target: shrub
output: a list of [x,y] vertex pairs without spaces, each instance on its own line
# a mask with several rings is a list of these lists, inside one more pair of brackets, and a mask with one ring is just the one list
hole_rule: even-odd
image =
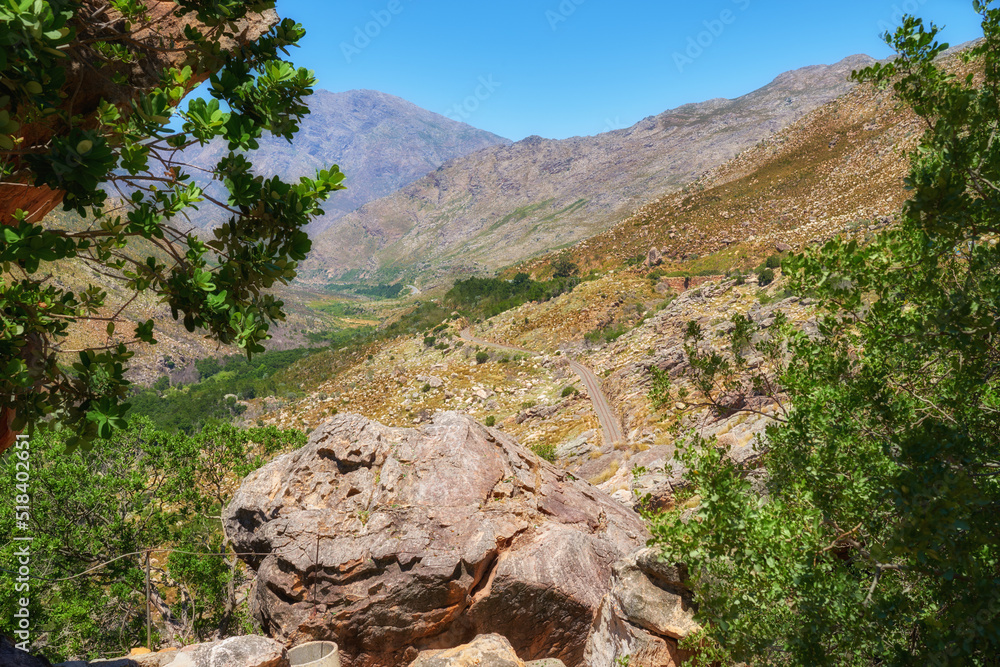
[[775,274],[773,270],[769,268],[765,268],[757,274],[758,280],[758,284],[760,287],[764,287],[773,283],[775,278]]
[[775,254],[768,257],[765,263],[765,268],[774,269],[780,269],[782,265],[782,258],[778,255]]
[[496,417],[492,415],[485,417],[484,424],[488,427],[494,427],[496,423]]
[[563,388],[561,393],[561,397],[565,398],[570,396],[579,394],[579,390],[575,386],[571,385]]
[[476,353],[476,360],[477,364],[482,364],[486,363],[489,359],[489,355],[486,351],[481,351]]
[[168,376],[162,376],[151,386],[155,391],[162,392],[166,390],[170,385],[170,381]]
[[426,336],[423,341],[423,345],[428,348],[434,347],[437,339],[433,336]]
[[651,366],[649,369],[651,380],[651,385],[648,396],[654,407],[659,410],[666,406],[670,399],[670,379],[669,372],[662,370],[656,366]]
[[425,383],[421,389],[422,392],[426,393],[430,391],[431,390],[431,386],[429,383]]
[[538,456],[543,459],[550,462],[555,462],[556,458],[555,445],[551,444],[539,444],[531,447],[532,451]]

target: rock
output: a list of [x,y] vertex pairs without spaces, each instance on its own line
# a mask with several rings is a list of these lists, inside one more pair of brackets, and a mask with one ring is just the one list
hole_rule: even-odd
[[610,667],[625,656],[629,656],[628,667],[669,667],[679,664],[689,655],[678,648],[678,640],[696,632],[701,628],[693,619],[694,610],[690,592],[685,585],[686,573],[683,568],[658,562],[656,549],[643,548],[618,561],[613,568],[611,592],[602,600],[600,612],[587,642],[583,663],[591,667]]
[[780,253],[783,252],[789,252],[793,250],[793,247],[786,243],[780,242],[775,245],[776,250]]
[[655,290],[657,294],[664,295],[671,293],[674,291],[669,281],[661,281],[655,286]]
[[649,470],[632,481],[629,505],[638,511],[641,505],[650,510],[667,510],[673,508],[676,492],[689,486],[689,482],[685,478],[686,470],[679,460],[673,459],[669,461],[659,461],[648,466]]
[[573,478],[535,456],[505,434],[483,427],[466,414],[438,413],[431,424],[418,429],[389,428],[355,415],[339,415],[316,430],[304,448],[279,458],[247,478],[224,513],[226,531],[238,552],[261,554],[245,560],[258,571],[251,610],[266,632],[282,641],[332,640],[339,644],[346,667],[396,666],[413,660],[419,651],[455,647],[489,631],[504,634],[522,659],[557,658],[571,665],[580,664],[586,639],[601,601],[608,591],[613,562],[642,545],[649,536],[640,518],[585,482]]
[[449,649],[424,651],[420,653],[410,667],[525,667],[525,663],[518,657],[510,643],[505,637],[497,634],[490,634],[477,637],[470,643]]
[[563,406],[561,402],[560,404],[545,406],[536,406],[523,411],[517,415],[515,420],[518,425],[532,419],[547,419],[556,414]]
[[128,657],[106,660],[96,660],[89,663],[65,663],[59,667],[94,667],[290,667],[284,647],[273,640],[260,636],[248,635],[207,643],[191,645],[180,649],[168,649],[155,653],[150,652],[146,649],[134,649]]
[[565,443],[558,445],[555,450],[556,459],[566,459],[579,457],[588,455],[598,448],[593,444],[597,437],[597,430],[590,430],[581,434],[575,438]]
[[274,640],[259,636],[249,635],[230,638],[210,643],[188,646],[173,654],[175,658],[163,665],[171,667],[289,667],[286,650]]
[[653,247],[648,251],[645,263],[647,267],[659,266],[663,261],[663,257],[659,249]]
[[51,667],[51,663],[46,658],[32,656],[31,654],[20,650],[15,646],[4,636],[0,634],[0,664],[4,667]]
[[435,389],[440,388],[444,385],[444,381],[440,378],[435,376],[418,376],[417,379],[418,382],[426,384]]

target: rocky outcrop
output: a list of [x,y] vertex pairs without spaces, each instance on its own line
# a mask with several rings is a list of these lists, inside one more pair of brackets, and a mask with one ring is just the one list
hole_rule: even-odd
[[267,632],[284,641],[326,639],[338,642],[346,666],[404,665],[422,650],[452,648],[483,633],[502,633],[522,659],[557,658],[572,666],[581,663],[585,641],[602,598],[607,594],[613,562],[642,545],[648,536],[639,517],[585,482],[572,478],[520,446],[516,441],[459,413],[442,413],[420,429],[389,428],[355,415],[340,415],[317,429],[303,449],[281,457],[247,478],[224,514],[227,531],[237,551],[258,553],[246,559],[257,571],[258,579],[252,603],[253,612]]
[[693,617],[694,609],[691,593],[685,584],[686,574],[683,568],[660,562],[656,550],[645,548],[632,553],[614,565],[611,590],[602,602],[599,614],[587,643],[584,661],[588,667],[612,667],[627,656],[629,667],[669,667],[679,664],[689,655],[678,647],[678,641],[700,630]]

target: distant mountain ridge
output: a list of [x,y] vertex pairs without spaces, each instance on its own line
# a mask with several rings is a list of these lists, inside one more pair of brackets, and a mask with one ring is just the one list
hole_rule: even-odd
[[601,232],[627,216],[640,205],[695,180],[702,173],[725,162],[809,112],[850,90],[849,73],[874,61],[867,56],[857,54],[832,65],[816,65],[784,73],[763,88],[733,100],[719,99],[684,106],[643,120],[632,127],[591,137],[556,140],[530,137],[514,144],[496,145],[451,161],[389,196],[371,202],[341,218],[315,238],[313,255],[300,267],[303,281],[321,283],[346,279],[435,282],[470,273],[487,272],[552,249],[570,245]]
[[[375,199],[385,196],[411,183],[449,161],[491,146],[510,144],[509,140],[424,109],[398,97],[372,90],[355,90],[339,93],[318,89],[307,101],[310,110],[292,144],[284,140],[268,136],[260,140],[261,148],[253,153],[253,161],[260,174],[276,174],[286,180],[314,174],[315,170],[337,163],[345,174],[346,190],[335,193],[324,206],[326,214],[310,226],[309,231],[315,235],[327,228],[340,217]],[[220,142],[214,142],[204,147],[194,147],[185,152],[185,160],[193,164],[207,167],[214,165],[223,153],[224,145]],[[207,229],[220,221],[208,218],[194,221]]]

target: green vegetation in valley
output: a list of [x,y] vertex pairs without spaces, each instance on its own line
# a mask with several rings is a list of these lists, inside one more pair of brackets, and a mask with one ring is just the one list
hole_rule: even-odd
[[383,284],[373,285],[361,283],[345,283],[341,284],[334,284],[327,287],[328,291],[350,294],[375,299],[394,299],[404,296],[408,288],[401,283],[391,284]]
[[254,357],[252,361],[242,356],[232,356],[221,360],[210,358],[195,361],[200,380],[196,383],[174,388],[164,388],[162,378],[158,386],[140,391],[131,398],[133,414],[147,416],[156,428],[171,432],[195,433],[207,425],[219,422],[229,422],[243,414],[246,408],[240,401],[259,397],[296,395],[300,389],[294,385],[281,382],[275,377],[297,361],[316,354],[317,349],[299,348],[293,350],[268,352]]
[[531,301],[546,301],[567,292],[571,291],[580,283],[580,279],[568,275],[558,277],[542,282],[533,280],[527,273],[518,273],[511,281],[500,278],[472,278],[457,281],[444,297],[444,302],[454,309],[470,317],[487,319]]

